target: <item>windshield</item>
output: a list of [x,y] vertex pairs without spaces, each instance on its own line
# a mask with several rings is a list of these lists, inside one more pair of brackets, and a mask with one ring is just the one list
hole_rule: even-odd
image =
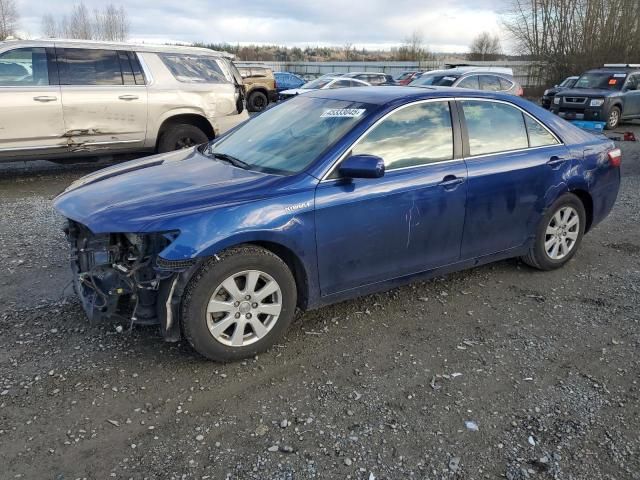
[[204,150],[205,154],[233,160],[248,169],[271,173],[288,175],[302,172],[325,151],[369,114],[371,105],[347,101],[305,97],[300,96],[273,107],[256,116],[223,139]]
[[597,89],[616,90],[620,90],[625,81],[627,75],[624,73],[600,72],[590,72],[582,75],[577,81],[574,88],[581,89]]
[[579,78],[567,78],[558,86],[563,87],[569,88],[573,87],[576,83],[578,79]]
[[333,80],[335,80],[332,78],[319,78],[317,79],[304,84],[299,88],[306,89],[321,89]]
[[410,86],[430,85],[437,86],[452,86],[455,81],[459,78],[459,76],[453,75],[448,75],[444,73],[440,73],[436,74],[424,74],[420,77],[410,83]]

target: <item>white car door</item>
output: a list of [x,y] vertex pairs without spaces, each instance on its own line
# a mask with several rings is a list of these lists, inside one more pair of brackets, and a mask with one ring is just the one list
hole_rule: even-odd
[[75,152],[92,152],[102,150],[133,150],[144,146],[147,129],[147,90],[142,73],[133,63],[137,62],[137,57],[131,52],[98,48],[90,48],[60,47],[56,46],[56,50],[59,69],[65,128],[65,134],[68,138],[70,151]]
[[50,67],[53,57],[53,49],[41,46],[6,47],[0,51],[0,159],[26,157],[37,158],[38,155],[59,154],[67,152],[67,140],[64,136],[64,126],[60,90],[55,69]]

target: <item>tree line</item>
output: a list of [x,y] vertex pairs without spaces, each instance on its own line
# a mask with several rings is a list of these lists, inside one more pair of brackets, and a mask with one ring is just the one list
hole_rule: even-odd
[[511,37],[517,53],[541,62],[540,76],[550,82],[557,82],[566,76],[579,74],[588,69],[601,66],[605,63],[640,63],[640,1],[633,0],[511,0],[511,8],[504,18],[504,25]]

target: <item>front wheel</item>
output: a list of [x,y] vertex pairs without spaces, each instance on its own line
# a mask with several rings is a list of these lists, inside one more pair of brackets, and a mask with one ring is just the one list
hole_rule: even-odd
[[619,107],[615,106],[610,109],[607,119],[606,129],[615,129],[620,124],[621,120],[621,111]]
[[255,91],[250,94],[248,101],[248,109],[252,112],[259,112],[265,109],[268,105],[268,99],[267,95],[260,91]]
[[234,360],[254,355],[267,349],[284,333],[294,317],[297,295],[295,280],[290,270],[284,261],[268,250],[249,245],[230,249],[213,258],[200,269],[189,282],[182,306],[182,325],[186,337],[194,349],[207,358],[217,361]]
[[532,267],[542,270],[550,270],[560,268],[574,256],[580,244],[585,231],[586,217],[584,206],[579,198],[573,194],[567,193],[556,200],[543,217],[537,231],[535,240],[528,254],[521,259]]

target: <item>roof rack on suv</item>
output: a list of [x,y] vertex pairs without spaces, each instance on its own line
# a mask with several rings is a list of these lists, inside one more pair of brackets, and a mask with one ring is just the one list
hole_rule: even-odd
[[604,67],[609,68],[640,68],[640,64],[604,64]]

